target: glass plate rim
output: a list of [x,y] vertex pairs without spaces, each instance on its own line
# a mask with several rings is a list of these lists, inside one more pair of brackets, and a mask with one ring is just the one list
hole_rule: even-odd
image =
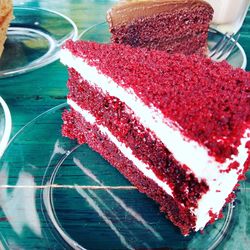
[[[58,50],[48,56],[46,54],[41,57],[40,59],[44,56],[43,60],[36,60],[27,66],[23,67],[17,67],[19,68],[9,70],[9,69],[1,71],[0,74],[0,79],[2,79],[15,76],[22,74],[41,68],[50,64],[59,59],[60,51],[61,50]],[[13,7],[14,12],[16,10],[42,11],[41,12],[45,13],[49,13],[57,16],[64,19],[65,20],[72,26],[71,36],[66,39],[71,39],[75,41],[78,37],[78,30],[77,26],[73,20],[60,12],[46,8],[34,7],[26,7],[17,5]],[[67,40],[62,40],[64,41],[58,41],[61,42],[57,44],[57,47],[63,45],[61,44]],[[11,23],[8,30],[12,28],[12,24]]]
[[6,103],[2,97],[0,95],[0,106],[2,107],[4,114],[5,125],[3,135],[1,139],[0,137],[0,159],[4,153],[4,152],[8,145],[8,143],[10,136],[11,132],[12,124],[11,114],[7,104]]
[[[28,128],[36,123],[40,118],[44,118],[47,115],[49,115],[55,112],[61,111],[61,109],[69,107],[68,102],[64,102],[51,108],[46,111],[43,112],[34,118],[25,125],[13,136],[9,142],[7,148],[6,146],[6,151],[8,149],[18,136],[23,134]],[[53,224],[56,230],[68,246],[73,247],[77,247],[80,249],[87,249],[80,245],[65,232],[61,229],[55,217],[55,215],[49,214],[52,212],[51,201],[50,202],[46,202],[45,206],[49,217],[48,217]],[[216,237],[214,242],[209,246],[208,250],[212,250],[219,246],[225,237],[225,234],[229,226],[229,222],[231,221],[234,207],[232,202],[228,206],[229,211],[226,215],[226,221],[223,226],[222,228]],[[45,191],[44,195],[48,195],[46,197],[50,199],[51,199],[51,195],[52,187],[48,187]],[[71,150],[73,151],[81,145],[77,145]],[[56,170],[57,172],[57,165],[54,171],[53,170],[52,176]],[[69,151],[67,154],[63,157],[68,156]],[[44,199],[43,197],[43,202],[45,202]]]

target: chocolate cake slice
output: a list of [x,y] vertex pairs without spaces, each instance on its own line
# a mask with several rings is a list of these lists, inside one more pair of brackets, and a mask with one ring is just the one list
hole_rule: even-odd
[[207,50],[207,41],[209,25],[213,15],[213,9],[209,4],[201,0],[144,0],[128,1],[122,1],[110,9],[107,14],[107,20],[110,27],[111,37],[111,41],[115,43],[126,44],[136,47],[145,47],[153,49],[163,50],[170,53],[183,53],[187,55],[194,54],[206,54]]
[[68,41],[63,48],[61,55],[61,62],[69,67],[68,93],[68,103],[71,109],[64,112],[63,135],[73,139],[77,139],[79,143],[86,143],[101,155],[124,175],[132,184],[159,204],[160,208],[175,225],[179,227],[184,235],[204,228],[208,222],[212,222],[221,216],[223,205],[234,198],[234,190],[239,180],[243,179],[249,166],[250,148],[250,105],[249,101],[250,81],[250,74],[240,69],[234,69],[225,62],[219,63],[213,62],[209,59],[193,55],[169,54],[162,51],[156,51],[116,44],[102,44],[80,41],[74,42]]

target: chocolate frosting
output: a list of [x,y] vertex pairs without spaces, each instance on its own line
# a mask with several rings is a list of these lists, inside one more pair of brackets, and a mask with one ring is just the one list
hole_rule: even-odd
[[110,9],[107,13],[107,20],[109,24],[111,29],[116,27],[130,22],[135,19],[155,15],[166,12],[173,12],[180,9],[185,8],[189,9],[200,6],[206,6],[212,9],[212,7],[206,2],[202,0],[125,0],[127,1],[122,1]]

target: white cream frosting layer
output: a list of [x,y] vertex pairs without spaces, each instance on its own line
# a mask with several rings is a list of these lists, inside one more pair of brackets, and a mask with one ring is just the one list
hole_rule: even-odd
[[[241,140],[242,144],[238,147],[239,154],[231,159],[227,159],[223,164],[217,162],[213,157],[209,156],[206,148],[201,146],[197,142],[184,137],[178,127],[170,120],[164,117],[161,111],[152,106],[147,106],[134,92],[132,88],[124,88],[120,86],[109,77],[103,74],[94,67],[89,65],[87,61],[82,58],[74,56],[69,50],[65,49],[61,51],[61,62],[66,65],[75,69],[86,80],[94,87],[97,88],[105,94],[119,98],[123,102],[133,111],[136,117],[144,127],[150,129],[155,135],[166,147],[180,164],[188,166],[191,172],[200,180],[205,180],[209,186],[209,190],[201,199],[198,204],[198,208],[192,211],[197,217],[197,221],[196,230],[203,228],[210,219],[209,210],[215,214],[219,213],[226,199],[231,192],[238,181],[238,175],[242,172],[244,163],[249,155],[245,147],[245,143],[250,140],[249,132],[246,130],[245,137]],[[224,173],[219,170],[225,170],[233,161],[237,161],[240,165],[237,170],[232,170],[228,173]]]

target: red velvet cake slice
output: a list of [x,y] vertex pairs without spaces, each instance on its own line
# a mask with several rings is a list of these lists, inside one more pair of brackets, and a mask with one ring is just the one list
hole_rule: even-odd
[[196,53],[197,54],[205,54],[207,51],[207,44],[208,28],[213,16],[213,9],[207,2],[200,0],[127,0],[125,1],[121,1],[110,9],[107,14],[107,18],[110,28],[112,42],[130,45],[134,47],[145,47],[153,49],[163,50],[170,53],[183,53],[187,55]]
[[221,211],[225,203],[230,201],[234,196],[234,190],[239,180],[243,178],[249,166],[250,130],[250,74],[240,69],[234,69],[225,62],[217,63],[205,58],[175,54],[168,54],[164,52],[131,47],[118,44],[102,44],[80,41],[76,42],[68,41],[62,49],[61,62],[69,67],[68,93],[68,103],[71,109],[63,114],[63,135],[73,139],[77,139],[79,143],[87,143],[122,173],[140,191],[146,194],[159,204],[161,211],[165,212],[170,220],[186,235],[191,231],[197,231],[205,227],[207,223],[215,220],[221,216]]

